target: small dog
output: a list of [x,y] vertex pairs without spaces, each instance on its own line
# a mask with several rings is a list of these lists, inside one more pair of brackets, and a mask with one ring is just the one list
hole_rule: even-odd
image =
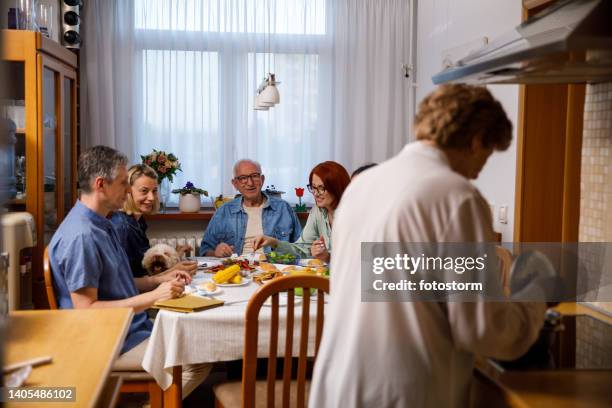
[[178,248],[178,251],[170,246],[165,244],[156,244],[145,252],[142,263],[143,267],[148,271],[150,275],[154,275],[164,271],[174,266],[179,263],[181,258],[185,251],[185,249],[181,247]]

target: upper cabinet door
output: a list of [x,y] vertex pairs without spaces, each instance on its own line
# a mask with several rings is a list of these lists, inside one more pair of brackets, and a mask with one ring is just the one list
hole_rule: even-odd
[[[3,98],[0,108],[0,119],[2,127],[7,129],[6,140],[2,140],[2,144],[8,147],[0,154],[0,192],[2,200],[9,211],[26,211],[26,205],[26,134],[26,120],[25,61],[12,61],[3,64],[11,81],[3,82]],[[35,131],[32,136],[35,136]]]
[[41,203],[44,216],[42,221],[44,245],[48,244],[53,234],[74,203],[76,193],[74,168],[76,152],[76,77],[74,71],[56,60],[42,55],[42,107],[40,111],[41,116],[39,124],[42,144],[39,159],[42,180]]
[[67,73],[63,76],[62,103],[62,114],[63,114],[61,139],[62,149],[62,165],[63,181],[62,183],[63,195],[64,217],[75,203],[77,193],[76,168],[76,138],[76,102],[77,96],[76,79],[73,72]]

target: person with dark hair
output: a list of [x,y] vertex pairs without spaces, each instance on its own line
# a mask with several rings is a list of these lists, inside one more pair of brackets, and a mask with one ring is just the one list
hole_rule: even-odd
[[[107,217],[111,212],[122,207],[130,187],[126,168],[127,158],[116,150],[106,146],[95,146],[83,152],[78,159],[78,179],[81,192],[79,199],[66,216],[53,236],[48,247],[53,276],[54,290],[59,308],[64,309],[110,308],[119,307],[132,308],[135,314],[130,326],[119,357],[114,366],[116,371],[132,371],[142,369],[142,361],[153,326],[145,311],[158,301],[175,298],[183,294],[185,284],[191,281],[190,274],[179,270],[160,278],[148,276],[139,278],[132,277],[128,258],[115,229]],[[187,395],[207,376],[211,366],[187,366],[183,373],[183,396]]]
[[365,171],[377,165],[377,163],[368,163],[359,167],[355,170],[353,172],[351,175],[351,180],[353,180],[356,176]]
[[314,195],[316,205],[312,208],[303,231],[298,240],[293,243],[283,242],[268,236],[255,237],[254,244],[255,249],[265,246],[274,248],[283,253],[291,253],[301,257],[313,257],[329,263],[331,248],[331,230],[335,211],[345,190],[350,182],[349,174],[343,166],[333,161],[326,161],[314,167],[309,176],[308,190]]
[[[471,301],[422,301],[405,291],[406,297],[399,298],[393,287],[379,294],[388,296],[388,301],[366,302],[363,295],[379,290],[376,286],[362,287],[368,254],[372,247],[363,248],[363,243],[377,243],[382,251],[392,251],[385,243],[428,243],[447,254],[443,243],[479,243],[494,242],[495,238],[489,206],[471,180],[476,179],[493,151],[507,149],[512,139],[512,126],[501,105],[486,88],[455,84],[438,87],[421,102],[416,118],[416,142],[407,144],[399,154],[362,174],[352,182],[335,214],[334,251],[330,267],[331,292],[324,330],[311,383],[309,407],[404,407],[427,408],[468,406],[475,354],[504,360],[517,358],[526,352],[537,338],[543,323],[546,305],[542,303]],[[400,275],[376,275],[382,279],[391,276],[410,276],[410,271],[399,269]],[[438,291],[437,300],[457,293]],[[401,256],[394,250],[389,256]],[[376,198],[376,210],[371,207]]]

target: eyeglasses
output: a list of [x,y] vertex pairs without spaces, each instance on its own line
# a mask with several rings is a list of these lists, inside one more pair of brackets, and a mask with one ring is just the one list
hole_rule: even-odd
[[318,194],[321,195],[325,194],[327,190],[326,190],[325,186],[318,186],[320,187],[313,186],[309,184],[307,187],[310,193],[314,194]]
[[260,173],[253,173],[249,175],[236,176],[234,179],[235,180],[241,184],[245,184],[247,183],[249,179],[254,183],[258,181],[260,181],[261,175]]

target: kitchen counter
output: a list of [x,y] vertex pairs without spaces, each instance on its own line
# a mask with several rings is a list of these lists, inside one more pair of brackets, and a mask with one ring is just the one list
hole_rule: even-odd
[[566,303],[562,303],[553,309],[559,311],[563,315],[587,315],[612,325],[612,317],[608,315],[583,304],[572,302],[568,302]]
[[[553,308],[562,314],[566,327],[566,335],[557,337],[556,351],[561,351],[561,359],[557,361],[557,369],[530,370],[504,369],[500,364],[488,359],[477,357],[473,385],[471,407],[499,407],[528,408],[551,407],[557,408],[574,407],[612,407],[612,372],[609,368],[610,330],[612,326],[612,317],[584,305],[575,303],[563,303]],[[582,332],[578,335],[576,329],[584,330],[585,326],[597,323],[594,335]],[[600,355],[592,356],[594,348]],[[597,341],[595,345],[588,342]]]
[[477,368],[474,375],[472,400],[471,407],[476,408],[485,407],[508,408],[577,408],[581,407],[595,408],[612,407],[612,371],[584,370],[522,371],[504,372],[496,380],[485,374]]

